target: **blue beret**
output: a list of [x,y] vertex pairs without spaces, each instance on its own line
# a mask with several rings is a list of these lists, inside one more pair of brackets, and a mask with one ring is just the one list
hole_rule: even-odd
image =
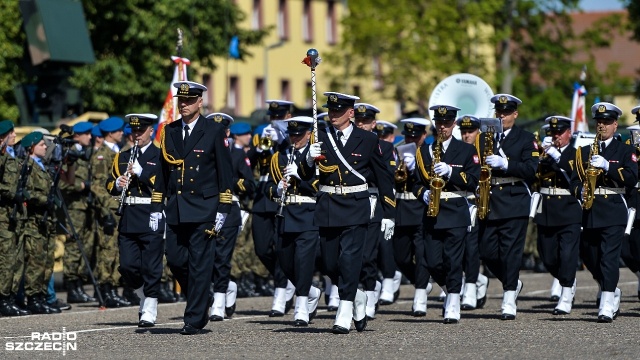
[[264,129],[264,128],[268,126],[270,124],[263,124],[259,125],[254,129],[253,134],[256,135],[261,136]]
[[111,117],[101,121],[99,124],[100,130],[104,132],[115,132],[121,130],[123,130],[124,124],[124,120],[118,117]]
[[74,133],[80,134],[89,132],[91,131],[93,127],[93,123],[87,121],[83,121],[75,124],[72,128]]
[[3,135],[7,133],[13,129],[14,127],[14,125],[12,121],[10,120],[4,120],[0,121],[0,135]]
[[25,136],[21,141],[21,143],[22,147],[27,148],[32,147],[32,146],[37,144],[43,139],[43,135],[41,132],[37,131],[33,131]]
[[103,135],[100,129],[99,125],[95,125],[91,130],[91,135],[94,137],[103,137]]
[[230,131],[232,135],[239,135],[250,134],[251,132],[251,127],[249,124],[241,122],[237,122],[239,123],[235,123],[230,126]]
[[130,135],[132,132],[132,130],[130,124],[126,124],[123,129],[123,133],[125,133],[122,135],[126,136]]

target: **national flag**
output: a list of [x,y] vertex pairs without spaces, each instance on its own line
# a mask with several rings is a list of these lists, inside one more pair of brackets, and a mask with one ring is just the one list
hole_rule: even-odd
[[589,131],[587,122],[585,104],[585,100],[587,92],[585,87],[576,82],[574,85],[574,91],[572,104],[571,117],[574,120],[573,125],[572,132],[578,131],[585,132]]
[[234,59],[240,59],[241,57],[239,46],[239,40],[238,36],[233,36],[230,41],[229,48],[229,56]]
[[177,91],[176,87],[173,87],[173,83],[180,81],[187,81],[187,67],[190,63],[189,59],[175,56],[170,57],[175,64],[174,73],[159,117],[159,122],[157,130],[155,133],[155,144],[160,144],[161,136],[164,126],[178,118],[177,103],[177,99],[174,97]]

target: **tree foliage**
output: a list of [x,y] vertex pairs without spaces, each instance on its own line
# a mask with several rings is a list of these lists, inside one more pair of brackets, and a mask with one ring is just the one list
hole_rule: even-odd
[[22,60],[24,48],[23,44],[25,40],[26,36],[21,28],[21,15],[18,9],[18,2],[0,1],[0,109],[0,119],[8,119],[16,121],[19,116],[19,111],[14,99],[15,99],[13,91],[14,87],[26,79],[26,75],[21,69]]

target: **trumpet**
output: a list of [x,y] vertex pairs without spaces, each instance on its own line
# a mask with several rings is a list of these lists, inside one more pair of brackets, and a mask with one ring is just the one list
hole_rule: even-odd
[[444,179],[437,174],[434,169],[435,165],[440,162],[442,150],[442,145],[444,141],[444,137],[441,132],[437,137],[433,152],[433,156],[429,175],[430,179],[430,196],[427,212],[427,217],[436,217],[439,212],[439,205],[441,192],[446,183]]
[[269,134],[265,136],[260,138],[259,146],[261,150],[266,151],[270,150],[274,145],[274,142]]
[[588,160],[589,164],[588,168],[584,172],[585,175],[583,185],[583,201],[582,205],[583,209],[589,209],[593,206],[593,202],[595,197],[595,192],[597,180],[599,176],[602,172],[602,169],[595,167],[591,165],[590,161],[592,157],[599,154],[599,142],[602,135],[600,130],[598,130],[595,137],[594,141],[591,146]]
[[395,171],[394,175],[394,179],[396,183],[403,183],[407,181],[408,177],[408,172],[407,167],[405,161],[401,158],[398,163],[398,165]]
[[118,216],[122,216],[125,204],[125,198],[126,198],[131,176],[131,174],[128,170],[135,162],[137,158],[138,152],[138,140],[135,140],[134,145],[131,151],[131,155],[129,161],[127,165],[126,179],[126,183],[123,188],[120,199],[120,203],[116,213]]

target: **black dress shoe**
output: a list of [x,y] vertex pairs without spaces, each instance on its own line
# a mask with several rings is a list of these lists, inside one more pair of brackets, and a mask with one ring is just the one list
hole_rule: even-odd
[[225,314],[227,318],[231,318],[235,312],[236,308],[236,303],[233,304],[233,305],[229,307],[225,307]]
[[459,322],[459,320],[451,318],[445,318],[443,321],[444,324],[458,324]]
[[138,327],[151,327],[155,326],[155,323],[144,320],[140,320],[138,324]]
[[285,314],[287,314],[291,309],[293,305],[293,296],[292,298],[287,301],[286,300],[285,307]]
[[399,297],[400,291],[400,289],[396,290],[394,293],[393,302],[396,302]]
[[213,322],[222,321],[224,320],[224,318],[220,316],[216,315],[211,315],[209,318],[209,320]]
[[358,332],[362,332],[366,329],[368,318],[366,315],[364,318],[358,321],[354,320],[354,324],[357,331]]
[[426,316],[426,312],[424,311],[417,311],[412,308],[412,316],[417,317],[422,317]]
[[332,306],[328,306],[327,309],[327,311],[331,311],[332,312],[337,311],[338,307]]
[[640,299],[640,291],[638,291],[637,294],[639,301]]
[[343,327],[336,325],[335,324],[332,328],[332,333],[337,334],[349,334],[349,329],[347,329]]
[[554,309],[552,313],[554,315],[569,315],[569,313],[565,311],[558,309]]
[[479,299],[477,299],[476,309],[482,309],[486,303],[487,299],[487,298],[486,294],[485,296]]
[[[393,301],[385,300],[381,300],[383,299],[379,300],[379,304],[384,306],[393,304]],[[395,298],[395,295],[394,296]]]
[[195,328],[195,327],[190,324],[185,324],[181,330],[180,333],[182,335],[194,335],[198,334],[202,332],[202,329]]
[[511,314],[501,314],[501,315],[500,319],[503,320],[515,320],[516,316]]
[[598,322],[601,323],[612,323],[613,319],[610,317],[603,315],[599,315],[598,318]]
[[309,322],[315,318],[317,314],[317,307],[313,312],[309,314]]
[[283,317],[284,315],[285,314],[281,312],[276,310],[271,310],[269,314],[269,317]]
[[301,319],[296,319],[294,322],[294,326],[297,327],[307,327],[309,323]]
[[463,304],[460,306],[461,310],[475,310],[476,308],[468,304]]
[[613,316],[613,320],[614,320],[618,317],[619,313],[619,310],[615,311],[614,310]]

